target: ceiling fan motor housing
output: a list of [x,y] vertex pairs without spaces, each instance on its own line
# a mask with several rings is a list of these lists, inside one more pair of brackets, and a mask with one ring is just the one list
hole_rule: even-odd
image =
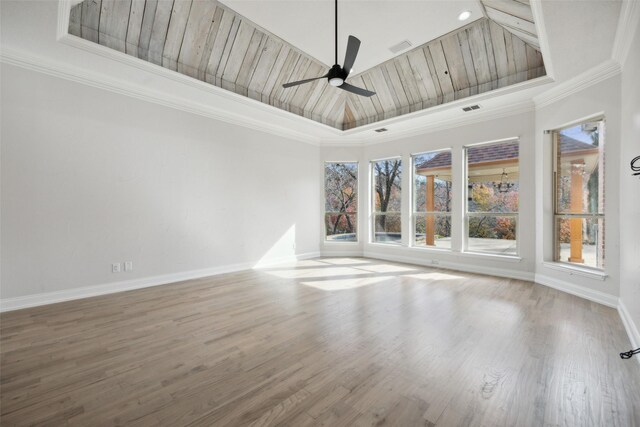
[[349,73],[339,65],[335,63],[329,71],[327,77],[330,84],[334,86],[340,86],[346,79]]

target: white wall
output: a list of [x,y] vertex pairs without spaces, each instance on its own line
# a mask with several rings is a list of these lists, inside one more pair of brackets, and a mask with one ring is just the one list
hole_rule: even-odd
[[[635,324],[635,332],[636,346],[640,345],[640,335],[638,331],[640,327],[640,176],[631,176],[630,161],[640,155],[640,84],[638,76],[640,76],[640,30],[636,29],[630,52],[622,72],[622,124],[620,178],[620,189],[621,197],[619,206],[620,212],[620,299]],[[636,166],[640,166],[640,162],[636,162]]]
[[[505,118],[491,119],[482,122],[357,148],[322,147],[321,156],[324,160],[359,160],[359,241],[357,245],[345,243],[325,243],[321,245],[323,254],[357,253],[380,258],[424,264],[431,264],[434,260],[440,266],[527,279],[533,279],[535,262],[534,163],[528,159],[534,159],[534,112],[530,111]],[[463,172],[463,146],[471,144],[498,140],[515,137],[520,139],[520,169],[519,259],[461,253],[464,193]],[[411,176],[410,155],[445,148],[452,148],[452,172],[458,179],[454,180],[454,197],[452,209],[452,220],[454,224],[452,232],[452,252],[423,248],[410,247],[411,229],[409,213],[411,209],[410,202]],[[403,162],[403,185],[402,198],[403,220],[403,244],[399,246],[369,242],[370,220],[368,213],[370,204],[369,161],[401,155]]]
[[[2,64],[1,197],[1,297],[5,299],[180,272],[234,265],[250,266],[262,260],[273,260],[298,254],[315,253],[319,250],[318,193],[321,178],[318,173],[319,147],[209,119],[39,73]],[[132,272],[111,274],[111,263],[131,260],[135,264]]]
[[[538,190],[536,201],[538,224],[538,229],[536,245],[537,253],[536,279],[543,283],[563,287],[579,286],[595,296],[602,293],[617,297],[619,293],[620,274],[618,209],[619,203],[620,114],[620,76],[616,75],[604,81],[572,94],[552,104],[536,109],[536,167]],[[605,189],[605,272],[608,276],[603,280],[576,274],[575,269],[553,269],[553,225],[552,158],[552,146],[551,135],[543,135],[544,131],[559,128],[571,123],[602,114],[606,119],[604,139],[605,149],[604,183]]]

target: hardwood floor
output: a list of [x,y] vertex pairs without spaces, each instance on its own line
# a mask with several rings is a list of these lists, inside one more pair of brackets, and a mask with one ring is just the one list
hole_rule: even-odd
[[617,354],[631,347],[616,310],[528,282],[356,258],[324,258],[258,271],[248,271],[1,314],[1,425],[172,425],[263,425],[534,426],[631,426],[640,424],[640,365],[634,360],[621,360]]

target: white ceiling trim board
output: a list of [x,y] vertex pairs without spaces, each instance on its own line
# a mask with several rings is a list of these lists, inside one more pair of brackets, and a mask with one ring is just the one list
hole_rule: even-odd
[[612,58],[618,62],[623,69],[630,51],[634,36],[640,21],[640,2],[637,0],[623,0],[616,34],[613,49]]
[[[496,119],[508,117],[535,111],[535,104],[529,100],[514,104],[505,105],[499,107],[478,112],[467,118],[456,117],[440,121],[435,124],[431,124],[422,128],[410,129],[393,135],[385,136],[364,142],[363,146],[369,146],[392,141],[431,133],[448,129],[480,123]],[[323,139],[323,145],[327,142]]]
[[616,60],[610,59],[570,79],[558,84],[541,94],[533,98],[537,108],[541,108],[554,103],[560,100],[614,76],[620,74],[621,70],[620,64]]
[[320,145],[320,138],[255,119],[228,111],[170,95],[166,93],[144,88],[116,79],[92,72],[81,71],[76,67],[72,67],[31,55],[12,49],[2,49],[0,53],[0,62],[87,85],[93,87],[106,90],[183,111],[207,117],[251,129],[279,136],[314,145]]
[[543,16],[542,5],[542,0],[531,0],[530,4],[539,43],[544,62],[546,74],[554,80],[555,76],[551,59],[549,43]]

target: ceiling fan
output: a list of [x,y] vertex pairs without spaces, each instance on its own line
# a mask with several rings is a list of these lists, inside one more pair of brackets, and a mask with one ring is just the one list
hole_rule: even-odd
[[328,72],[328,73],[322,76],[283,84],[284,88],[300,85],[324,78],[328,79],[329,84],[349,92],[359,95],[369,97],[375,95],[375,92],[354,86],[345,81],[349,74],[355,61],[361,43],[359,39],[351,35],[349,37],[344,62],[342,68],[338,63],[338,15],[337,0],[335,0],[335,63]]

